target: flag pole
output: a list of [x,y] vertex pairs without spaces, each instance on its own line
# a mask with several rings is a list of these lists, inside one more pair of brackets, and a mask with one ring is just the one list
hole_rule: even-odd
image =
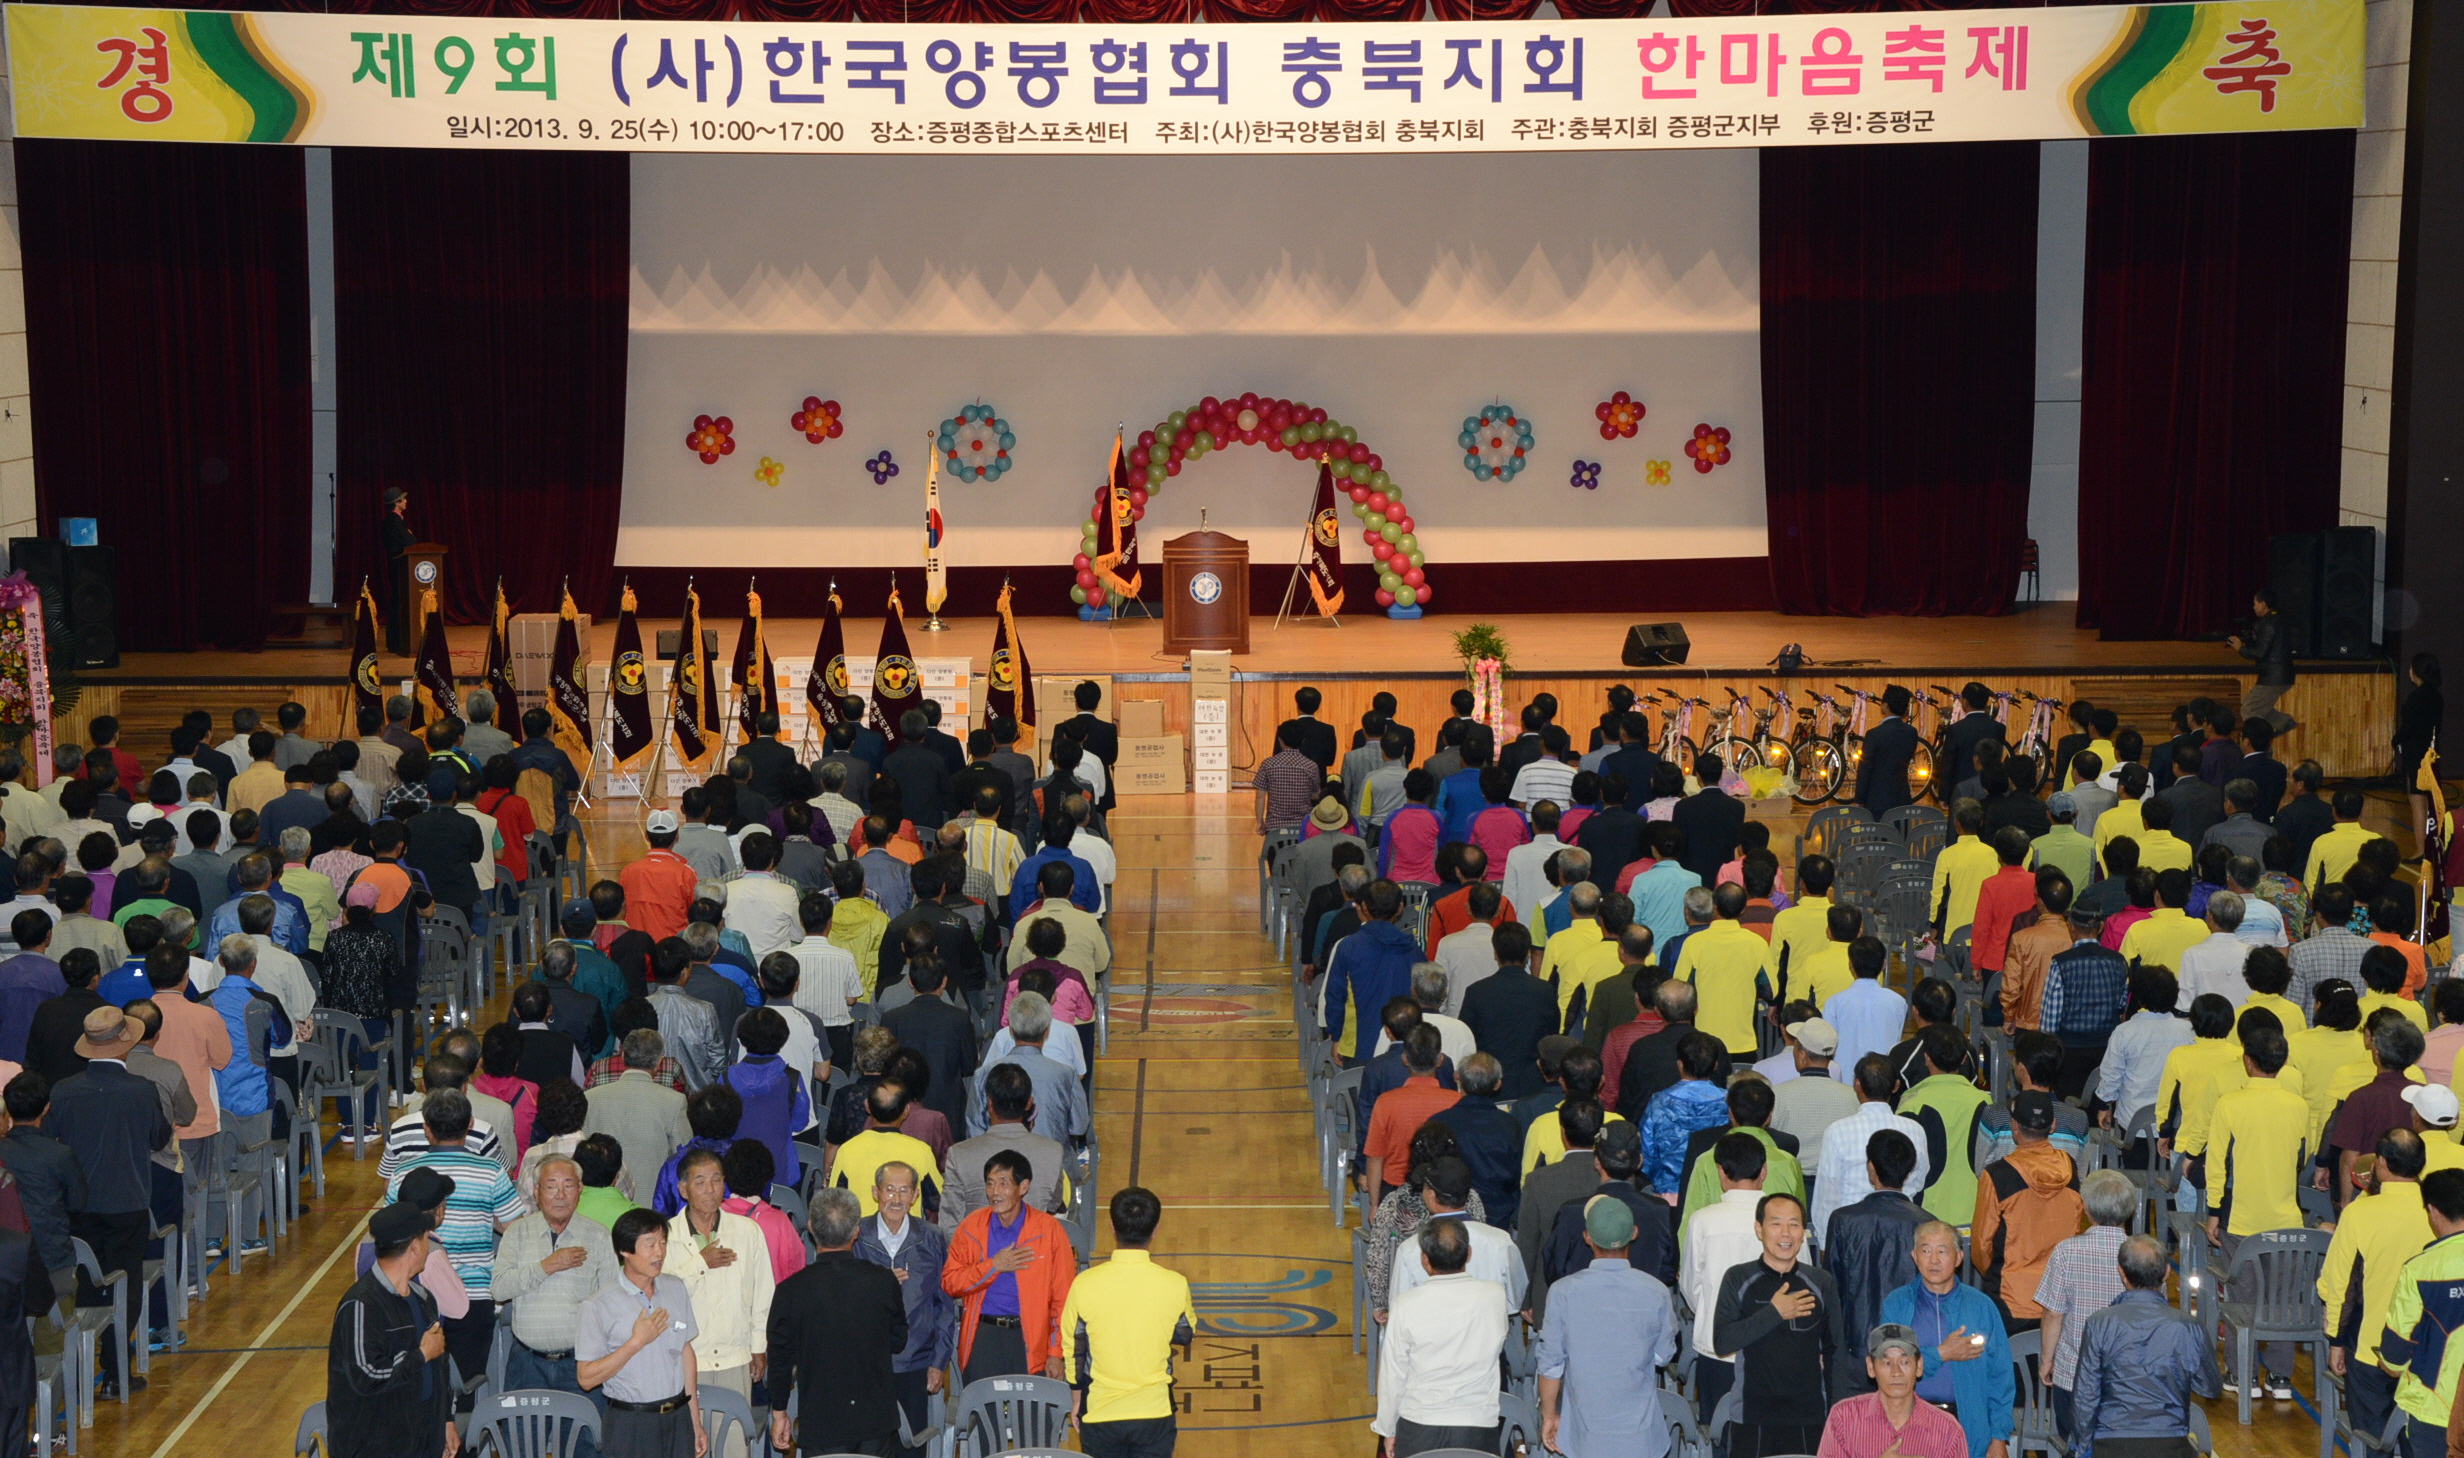
[[[1293,613],[1297,592],[1304,583],[1312,552],[1315,527],[1316,484],[1313,480],[1299,551],[1293,571],[1287,585],[1273,630],[1279,630]],[[1325,619],[1330,627],[1340,627],[1339,620],[1331,613]]]
[[[929,428],[925,431],[928,474],[925,482],[928,514],[932,509],[939,457],[935,432]],[[949,625],[939,618],[936,606],[932,604],[931,577],[931,560],[928,554],[926,596],[929,617],[919,626],[921,631],[936,633],[947,631]],[[927,552],[938,552],[938,547],[929,547]]]

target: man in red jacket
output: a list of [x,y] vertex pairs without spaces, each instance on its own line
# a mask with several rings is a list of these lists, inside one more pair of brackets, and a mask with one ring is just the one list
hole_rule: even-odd
[[962,1303],[958,1351],[961,1385],[994,1375],[1037,1374],[1057,1379],[1063,1374],[1063,1358],[1055,1337],[1076,1266],[1067,1231],[1055,1217],[1032,1207],[1027,1198],[1034,1173],[1029,1159],[1017,1149],[1002,1149],[985,1161],[984,1188],[990,1206],[967,1215],[952,1237],[941,1280],[946,1293]]

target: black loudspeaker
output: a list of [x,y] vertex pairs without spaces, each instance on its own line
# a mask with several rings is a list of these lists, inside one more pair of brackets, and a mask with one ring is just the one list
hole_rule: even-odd
[[1630,627],[1625,642],[1622,657],[1623,664],[1630,667],[1684,665],[1690,652],[1690,641],[1681,622],[1635,624]]
[[2321,539],[2318,534],[2294,533],[2270,538],[2268,583],[2275,597],[2277,609],[2297,657],[2318,657],[2318,603]]
[[64,640],[70,664],[76,668],[112,668],[120,663],[116,618],[116,562],[114,549],[106,546],[69,546],[49,538],[25,537],[10,539],[11,568],[25,572],[44,597],[47,633]]
[[[656,635],[656,656],[659,661],[673,663],[679,656],[681,637],[681,629],[662,629]],[[718,629],[704,626],[702,633],[705,649],[709,656],[715,661],[718,654]]]
[[2375,527],[2357,526],[2332,529],[2322,535],[2317,611],[2316,656],[2329,659],[2359,660],[2377,657],[2375,618],[2378,541]]

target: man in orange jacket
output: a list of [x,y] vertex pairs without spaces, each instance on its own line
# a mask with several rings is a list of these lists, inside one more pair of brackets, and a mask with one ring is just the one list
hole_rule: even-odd
[[1065,1229],[1055,1217],[1029,1206],[1027,1197],[1034,1172],[1027,1156],[1015,1149],[1003,1149],[986,1160],[983,1186],[990,1206],[967,1215],[952,1237],[941,1277],[945,1292],[963,1304],[957,1350],[962,1384],[997,1375],[1038,1374],[1057,1379],[1063,1375],[1063,1360],[1055,1335],[1075,1271],[1075,1258]]

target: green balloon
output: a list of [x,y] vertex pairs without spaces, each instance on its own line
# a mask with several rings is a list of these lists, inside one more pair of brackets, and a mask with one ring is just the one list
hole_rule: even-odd
[[1402,535],[1399,526],[1391,522],[1380,529],[1380,536],[1390,544],[1396,543]]
[[1395,592],[1402,587],[1402,578],[1396,573],[1389,570],[1382,570],[1379,578],[1380,586],[1390,592]]
[[1340,438],[1347,443],[1357,443],[1358,433],[1355,427],[1345,425],[1340,428]]
[[1352,513],[1356,518],[1365,521],[1368,514],[1368,508],[1364,502],[1354,502],[1351,507]]
[[1411,553],[1417,549],[1416,535],[1409,533],[1404,533],[1393,540],[1398,549],[1407,553]]
[[1389,524],[1388,519],[1384,513],[1373,509],[1367,509],[1364,519],[1371,529],[1380,531],[1381,535],[1384,528]]
[[1176,432],[1186,424],[1188,418],[1186,412],[1177,410],[1168,415],[1167,424]]
[[1299,427],[1287,427],[1280,432],[1280,439],[1284,446],[1289,447],[1299,443],[1300,438]]
[[1390,474],[1382,470],[1372,470],[1365,483],[1373,490],[1387,493],[1391,498],[1396,494],[1393,490]]
[[1401,606],[1413,606],[1417,600],[1417,590],[1409,585],[1404,585],[1393,589],[1396,602]]
[[1195,433],[1194,444],[1198,447],[1209,450],[1213,449],[1219,444],[1211,432],[1202,430]]
[[1150,490],[1160,488],[1168,475],[1168,467],[1160,462],[1153,462],[1148,467],[1147,474]]
[[1086,589],[1073,585],[1069,591],[1073,602],[1083,606],[1087,600]]
[[1298,427],[1299,437],[1301,441],[1308,443],[1315,443],[1324,438],[1324,430],[1322,426],[1313,422]]
[[1413,567],[1425,567],[1425,562],[1424,552],[1417,550],[1408,551],[1408,559]]
[[1346,461],[1335,464],[1333,471],[1335,475],[1346,480],[1356,481],[1360,478],[1361,469],[1357,463]]

